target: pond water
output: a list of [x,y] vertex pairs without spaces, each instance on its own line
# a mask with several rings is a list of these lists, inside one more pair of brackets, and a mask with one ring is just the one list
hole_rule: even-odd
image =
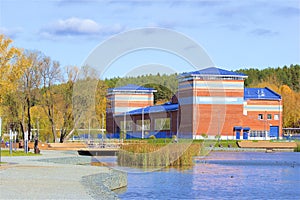
[[177,169],[171,168],[153,172],[143,173],[128,173],[128,187],[119,194],[119,199],[214,199],[300,199],[300,153],[292,152],[278,152],[274,153],[254,152],[213,152],[205,158],[195,157],[195,165],[189,169]]

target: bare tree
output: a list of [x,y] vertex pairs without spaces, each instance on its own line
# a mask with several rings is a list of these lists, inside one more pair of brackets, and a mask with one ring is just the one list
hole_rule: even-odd
[[[26,51],[24,56],[26,57],[26,63],[28,66],[25,70],[23,75],[21,79],[20,80],[20,87],[22,94],[21,99],[22,97],[23,111],[22,118],[22,122],[20,123],[22,132],[24,132],[26,127],[25,125],[27,121],[28,140],[29,139],[31,138],[31,117],[30,108],[36,103],[37,99],[38,92],[38,88],[40,84],[40,75],[38,71],[40,64],[41,59],[43,55],[39,52]],[[27,119],[24,119],[26,115]]]
[[[95,69],[89,66],[84,66],[78,71],[76,82],[74,82],[72,94],[72,108],[74,120],[74,129],[84,129],[90,127],[90,119],[96,119],[95,105],[96,90],[98,82],[98,74],[99,72]],[[72,135],[68,133],[68,136],[64,139],[67,139]],[[95,128],[99,124],[95,123]]]
[[45,57],[41,60],[41,64],[39,68],[39,72],[41,77],[41,103],[43,108],[46,113],[48,118],[51,125],[51,129],[53,137],[53,142],[56,142],[57,140],[56,126],[55,119],[55,108],[56,100],[54,96],[55,95],[55,91],[53,86],[60,81],[61,81],[61,75],[60,64],[56,61],[52,61],[49,57]]
[[61,104],[61,109],[63,112],[63,126],[62,126],[60,131],[61,133],[60,137],[60,141],[61,143],[68,139],[72,136],[75,131],[75,124],[72,109],[72,105],[73,87],[78,75],[78,68],[75,66],[67,66],[65,72],[66,70],[66,75],[67,79],[66,83],[62,85],[60,94],[61,92],[63,99],[63,104]]

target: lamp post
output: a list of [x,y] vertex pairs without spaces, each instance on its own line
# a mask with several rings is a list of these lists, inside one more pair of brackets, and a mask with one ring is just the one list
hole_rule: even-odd
[[39,138],[39,117],[37,117],[37,138]]
[[37,117],[37,121],[36,124],[37,122],[37,127],[36,134],[34,138],[34,153],[39,153],[38,145],[39,135],[39,117]]
[[12,155],[12,150],[13,146],[12,148],[13,144],[13,133],[14,123],[10,123],[10,128],[9,137],[10,135],[9,140],[9,147],[10,155]]
[[25,131],[24,134],[24,148],[26,155],[28,152],[28,131]]

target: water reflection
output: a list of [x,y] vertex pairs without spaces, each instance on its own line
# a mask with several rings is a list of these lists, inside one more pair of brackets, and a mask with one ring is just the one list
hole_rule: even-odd
[[300,192],[298,188],[300,181],[300,168],[299,153],[289,152],[268,154],[260,152],[244,152],[232,153],[214,152],[205,158],[200,159],[196,158],[195,166],[191,169],[179,170],[172,168],[150,173],[134,174],[128,174],[128,184],[127,191],[118,196],[122,199],[227,199],[231,198],[238,199],[296,199],[300,197]]
[[117,170],[123,171],[127,173],[148,173],[156,171],[169,171],[170,168],[175,169],[179,171],[183,171],[186,170],[194,168],[192,167],[194,166],[175,167],[164,167],[158,166],[160,167],[155,167],[151,168],[151,167],[144,168],[132,167],[128,167],[118,166],[117,159],[117,157],[115,156],[108,157],[110,156],[103,157],[99,156],[94,156],[93,158],[92,156],[91,165],[94,166],[103,166],[110,167]]

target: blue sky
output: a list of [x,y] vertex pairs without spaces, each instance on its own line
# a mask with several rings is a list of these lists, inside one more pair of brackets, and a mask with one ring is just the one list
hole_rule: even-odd
[[[54,0],[50,1],[34,0],[21,1],[13,0],[0,0],[0,33],[4,33],[13,39],[15,46],[33,50],[39,50],[52,58],[60,62],[62,66],[71,65],[80,66],[95,47],[113,35],[136,28],[149,27],[159,27],[172,29],[186,35],[194,40],[203,47],[216,65],[226,69],[235,69],[253,67],[257,68],[274,67],[300,63],[300,1],[296,0],[258,0],[191,0],[187,1],[155,0],[150,1],[134,0],[114,0],[110,1],[98,0]],[[109,70],[105,76],[109,77],[116,76],[121,76],[132,67],[149,63],[158,63],[173,67],[179,72],[187,71],[186,62],[168,55],[149,52],[144,52],[148,56],[130,55],[121,59],[114,63],[115,70]]]

